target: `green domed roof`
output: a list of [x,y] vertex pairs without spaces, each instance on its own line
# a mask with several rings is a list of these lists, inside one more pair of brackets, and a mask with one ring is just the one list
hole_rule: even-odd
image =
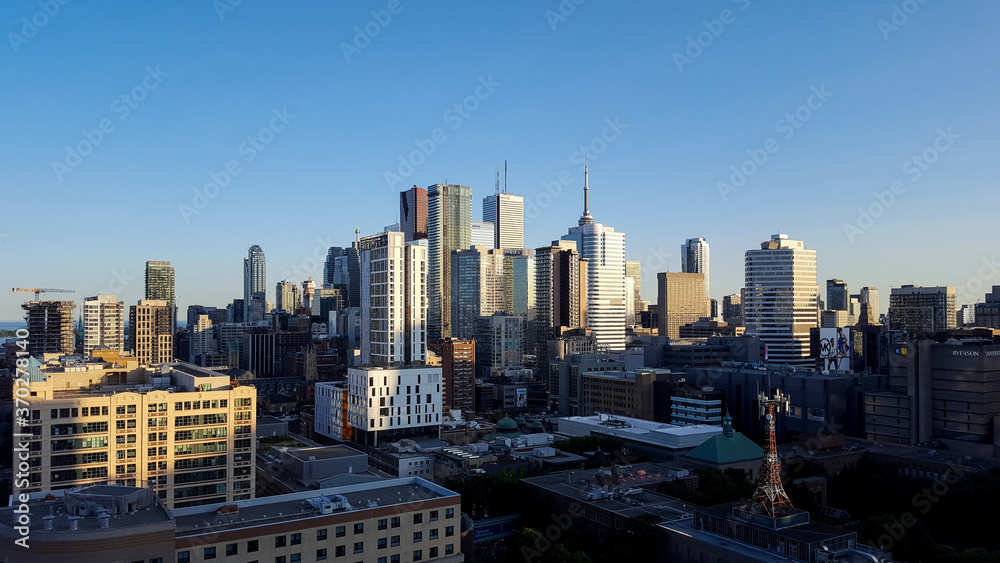
[[531,426],[533,428],[543,428],[543,426],[541,420],[534,420]]
[[526,420],[522,415],[518,417],[513,420],[519,425],[524,425],[526,424]]
[[516,422],[512,419],[508,417],[505,417],[497,423],[496,428],[499,431],[517,431],[518,427]]

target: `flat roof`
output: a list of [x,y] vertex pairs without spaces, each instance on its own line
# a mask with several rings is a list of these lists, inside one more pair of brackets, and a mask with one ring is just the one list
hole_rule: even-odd
[[[348,512],[380,507],[391,506],[439,498],[453,498],[458,503],[459,494],[417,477],[401,478],[266,497],[242,501],[220,503],[173,510],[177,526],[177,537],[183,537],[234,529],[245,528],[322,516],[320,510],[308,501],[324,497],[331,500],[336,496],[344,496],[351,507]],[[215,512],[223,505],[236,505],[239,511],[220,515]]]
[[301,448],[290,448],[284,451],[286,454],[302,461],[311,461],[309,457],[314,457],[318,460],[323,460],[344,458],[360,456],[367,456],[367,454],[344,445],[334,445],[330,446]]

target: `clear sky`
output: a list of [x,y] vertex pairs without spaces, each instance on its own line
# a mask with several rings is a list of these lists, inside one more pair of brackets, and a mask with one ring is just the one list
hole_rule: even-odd
[[[0,286],[74,288],[78,300],[111,288],[130,305],[142,297],[145,260],[170,260],[176,268],[177,304],[225,305],[242,294],[242,259],[254,243],[266,252],[268,299],[281,278],[298,280],[321,269],[325,249],[380,230],[397,219],[399,189],[447,181],[473,187],[475,221],[482,216],[482,197],[493,191],[497,164],[509,161],[508,189],[528,200],[527,246],[538,247],[564,234],[582,212],[583,146],[590,149],[590,209],[596,220],[626,232],[628,259],[643,261],[643,294],[655,302],[655,271],[679,271],[679,245],[688,237],[705,236],[711,244],[713,298],[738,291],[743,282],[743,253],[779,231],[818,251],[818,279],[843,278],[854,292],[864,284],[880,287],[884,312],[891,285],[958,285],[961,303],[983,297],[979,287],[1000,284],[1000,252],[996,216],[1000,162],[1000,5],[988,1],[959,2],[631,2],[304,2],[218,1],[142,3],[11,0],[1,4],[0,101]],[[0,320],[19,320],[25,294],[0,298]],[[876,216],[859,218],[859,207]]]

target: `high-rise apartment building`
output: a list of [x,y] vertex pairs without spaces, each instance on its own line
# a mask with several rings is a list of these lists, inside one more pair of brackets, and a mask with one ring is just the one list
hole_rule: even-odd
[[410,189],[400,192],[400,207],[399,211],[400,229],[404,234],[404,242],[410,242],[421,239],[426,239],[428,235],[427,229],[428,207],[428,193],[426,189],[414,186]]
[[575,242],[563,240],[552,241],[552,246],[535,248],[535,281],[536,303],[534,346],[539,365],[544,368],[547,364],[548,351],[548,341],[554,338],[561,326],[567,329],[585,327],[588,284],[588,261],[580,256]]
[[345,248],[334,246],[329,248],[324,264],[323,277],[323,287],[335,287],[335,283],[334,279],[336,275],[336,259],[339,257],[345,256]]
[[276,283],[276,309],[283,311],[289,314],[295,314],[301,307],[301,297],[299,288],[295,283],[283,280]]
[[451,274],[452,300],[451,318],[452,334],[454,338],[469,339],[474,337],[479,317],[491,315],[504,310],[505,298],[504,257],[500,250],[484,246],[477,245],[464,250],[453,251],[451,257],[452,261]]
[[595,222],[589,211],[589,171],[585,166],[584,211],[576,227],[572,227],[561,239],[575,241],[581,257],[587,259],[588,269],[587,286],[586,326],[590,328],[599,345],[611,350],[625,350],[625,233],[617,232],[611,227]]
[[134,354],[142,366],[166,363],[173,361],[172,310],[166,300],[140,300],[137,306],[131,306],[129,321],[130,340],[134,350]]
[[390,231],[360,238],[362,302],[361,364],[385,367],[424,363],[426,356],[427,301],[426,296],[427,246],[418,242],[405,243],[403,233]]
[[722,312],[723,321],[731,324],[735,322],[742,324],[743,318],[742,298],[741,294],[731,294],[723,297]]
[[153,370],[142,368],[133,359],[118,367],[108,361],[103,369],[80,371],[57,367],[35,368],[47,377],[33,378],[29,386],[33,396],[28,432],[41,438],[30,451],[30,491],[43,491],[106,483],[152,488],[168,507],[182,507],[252,498],[254,494],[255,407],[256,389],[251,386],[232,386],[229,377],[187,364],[164,364]]
[[166,301],[171,313],[171,331],[176,333],[177,319],[177,313],[175,293],[175,271],[169,261],[147,261],[145,273],[145,299]]
[[198,315],[196,322],[188,325],[190,345],[189,362],[198,365],[205,365],[207,356],[218,354],[218,341],[215,335],[214,324],[210,316],[206,314]]
[[467,186],[444,184],[434,184],[428,188],[428,294],[429,300],[428,317],[428,339],[435,340],[453,335],[450,316],[452,292],[451,283],[451,251],[467,249],[470,245],[472,206],[472,190]]
[[641,261],[626,261],[625,265],[626,269],[626,277],[633,279],[633,292],[632,292],[634,303],[633,307],[634,317],[629,319],[629,323],[635,325],[639,325],[639,313],[642,309],[641,286]]
[[888,314],[890,330],[898,330],[912,332],[933,332],[957,328],[957,297],[956,288],[951,286],[923,287],[912,285],[906,285],[891,289]]
[[448,338],[443,340],[441,344],[441,349],[443,397],[443,404],[445,408],[459,409],[465,412],[475,412],[475,407],[476,345],[475,341]]
[[761,248],[745,251],[745,296],[743,303],[746,334],[759,336],[769,362],[808,366],[814,364],[814,359],[810,358],[810,329],[818,326],[818,312],[816,280],[816,251],[806,249],[802,241],[791,240],[784,234],[774,234],[769,241],[761,242]]
[[30,355],[41,358],[46,353],[65,355],[72,355],[75,350],[75,341],[73,329],[73,314],[76,304],[72,301],[31,301],[21,305],[26,312],[25,317],[30,336],[28,340],[27,349]]
[[120,352],[124,349],[125,325],[125,312],[124,303],[119,301],[115,295],[98,295],[85,298],[84,305],[84,330],[83,353],[85,357],[89,356],[92,350],[99,347]]
[[696,322],[705,315],[704,274],[698,273],[662,273],[657,273],[658,289],[659,334],[675,340],[680,338],[680,326]]
[[879,291],[877,287],[866,286],[868,287],[862,287],[860,291],[860,303],[863,305],[868,305],[872,315],[875,321],[878,321],[880,313],[879,295]]
[[831,279],[826,282],[826,292],[827,297],[825,306],[827,310],[845,311],[849,311],[850,307],[850,297],[848,285],[843,280],[837,279]]
[[502,249],[519,249],[524,247],[524,198],[520,196],[498,192],[483,199],[483,221],[495,224],[495,234],[494,247]]
[[525,329],[525,321],[523,317],[498,313],[488,316],[479,317],[475,338],[477,365],[481,377],[488,378],[492,373],[514,367],[520,367],[524,365],[524,359],[526,338]]
[[704,237],[689,238],[681,246],[681,273],[694,273],[703,274],[704,296],[706,303],[706,308],[703,316],[711,316],[708,303],[711,298],[710,291],[710,246]]
[[263,321],[266,297],[266,266],[264,253],[259,245],[252,245],[248,251],[248,255],[244,260],[244,304],[246,311],[243,319],[247,322]]

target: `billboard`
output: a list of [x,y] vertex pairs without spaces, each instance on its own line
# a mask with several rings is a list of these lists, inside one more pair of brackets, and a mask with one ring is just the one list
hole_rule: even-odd
[[849,328],[820,328],[820,356],[823,370],[851,370],[851,358],[852,354]]
[[517,388],[516,391],[516,401],[515,408],[528,408],[527,392],[527,388]]

